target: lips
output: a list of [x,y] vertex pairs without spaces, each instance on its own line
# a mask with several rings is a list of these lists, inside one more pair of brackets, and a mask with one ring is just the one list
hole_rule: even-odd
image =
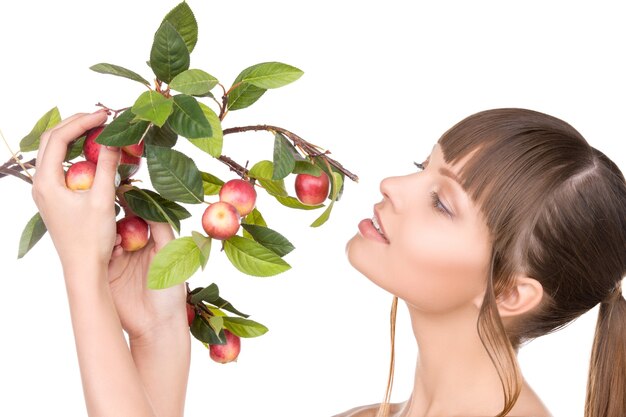
[[374,216],[370,219],[366,219],[362,220],[359,224],[359,230],[361,234],[366,238],[387,244],[389,243],[379,218],[375,210]]

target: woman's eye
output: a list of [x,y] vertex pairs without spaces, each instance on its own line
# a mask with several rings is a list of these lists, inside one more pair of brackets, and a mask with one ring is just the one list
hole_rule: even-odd
[[419,171],[423,171],[425,167],[424,163],[420,163],[414,162],[414,164],[417,168]]
[[438,194],[435,191],[431,192],[431,197],[432,205],[435,209],[448,216],[451,217],[451,213],[448,209],[441,201]]

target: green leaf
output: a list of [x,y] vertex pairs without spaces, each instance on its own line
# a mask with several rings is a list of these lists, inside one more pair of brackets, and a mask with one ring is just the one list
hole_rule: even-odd
[[241,77],[241,81],[262,89],[269,89],[282,87],[295,81],[303,75],[303,71],[295,67],[279,62],[267,62],[263,63],[257,64],[248,68],[243,71],[244,75]]
[[275,136],[273,154],[273,161],[274,165],[272,177],[272,180],[279,180],[284,178],[291,173],[295,166],[296,160],[293,152],[297,153],[294,147],[285,136],[277,132]]
[[54,107],[43,115],[36,123],[29,134],[24,137],[20,142],[20,152],[26,152],[38,150],[40,141],[40,137],[45,131],[50,129],[55,126],[61,121],[61,117],[58,108]]
[[260,212],[257,208],[255,208],[245,217],[243,222],[247,224],[254,225],[263,226],[267,227],[267,224],[265,220]]
[[147,133],[144,138],[145,144],[148,145],[164,147],[172,148],[176,144],[178,136],[175,132],[172,131],[167,122],[161,127],[155,126],[154,125],[149,128]]
[[239,236],[234,236],[224,242],[224,250],[229,260],[237,269],[246,274],[254,276],[264,277],[276,275],[290,269],[290,265],[273,252],[256,242]]
[[277,62],[266,62],[249,67],[243,70],[237,77],[234,82],[228,97],[228,109],[232,111],[248,107],[254,103],[264,94],[267,89],[280,87],[290,83],[298,79],[304,73],[300,70],[291,66]]
[[150,123],[146,121],[132,122],[135,116],[129,108],[123,112],[103,129],[96,139],[96,142],[100,144],[119,147],[139,143],[147,132],[150,125]]
[[322,225],[327,221],[329,217],[335,202],[339,193],[338,190],[341,190],[343,180],[342,175],[336,172],[332,172],[333,179],[332,181],[334,186],[333,189],[334,190],[332,195],[331,202],[321,216],[316,219],[310,226],[313,227],[318,227]]
[[47,229],[38,211],[28,222],[23,231],[20,238],[18,254],[18,259],[21,259],[41,238],[46,233]]
[[220,119],[209,107],[202,103],[198,103],[211,128],[212,132],[210,136],[202,138],[189,138],[188,140],[197,147],[217,159],[221,155],[223,144],[223,134]]
[[241,312],[234,307],[231,303],[224,299],[220,297],[219,297],[214,301],[210,303],[217,307],[221,314],[218,315],[224,315],[219,308],[246,318],[250,316],[246,314]]
[[197,246],[200,250],[201,262],[201,269],[204,270],[208,261],[211,249],[212,238],[211,238],[200,233],[192,230],[192,237]]
[[196,99],[191,96],[182,94],[173,97],[174,101],[174,107],[173,112],[168,120],[169,124],[173,131],[182,136],[188,138],[203,138],[212,136],[213,133],[209,122],[202,109]]
[[155,255],[150,265],[147,278],[149,289],[161,289],[170,287],[184,282],[196,272],[201,264],[201,259],[200,250],[194,241],[192,237],[182,237],[169,242],[160,250]]
[[283,196],[274,196],[275,199],[281,204],[287,207],[296,209],[305,210],[314,210],[325,206],[323,204],[317,205],[306,205],[300,202],[297,198],[290,196],[285,197]]
[[189,51],[185,43],[185,41],[170,22],[164,20],[155,34],[150,56],[150,65],[158,79],[168,83],[176,76],[189,68],[190,60]]
[[146,91],[140,95],[132,107],[131,110],[139,119],[151,122],[157,126],[162,127],[173,110],[173,102],[171,98],[166,98],[161,94],[155,91]]
[[211,305],[205,304],[205,306],[213,315],[222,317],[228,315],[218,308]]
[[211,303],[215,301],[219,298],[219,290],[216,284],[214,282],[208,286],[202,289],[191,296],[191,300],[192,304],[197,304],[203,301],[207,301],[205,302]]
[[120,66],[115,65],[106,63],[100,63],[90,67],[90,69],[96,72],[104,74],[108,74],[126,78],[135,81],[150,87],[150,83],[140,75],[132,71],[127,69]]
[[315,176],[320,176],[322,172],[321,168],[314,164],[308,161],[296,161],[294,168],[291,173],[298,174],[302,173]]
[[193,204],[203,202],[204,194],[201,174],[193,160],[182,153],[173,149],[151,146],[147,146],[146,151],[149,175],[153,186],[157,192],[167,199],[180,202]]
[[227,106],[230,111],[242,109],[248,107],[257,101],[267,90],[262,88],[257,87],[249,83],[241,82],[251,68],[247,68],[240,73],[234,81],[227,98],[228,98]]
[[145,189],[134,188],[124,193],[124,197],[130,208],[139,216],[147,220],[158,222],[167,222],[172,226],[177,233],[180,233],[180,220],[192,216],[185,208],[172,201],[166,199],[153,191]]
[[283,235],[267,227],[251,224],[242,223],[242,227],[251,235],[254,240],[278,255],[278,256],[283,257],[292,251],[295,247]]
[[171,89],[178,91],[184,94],[202,96],[208,93],[218,84],[218,80],[216,78],[204,71],[199,69],[189,69],[179,74],[171,81],[169,85]]
[[257,162],[250,170],[249,173],[250,177],[257,179],[262,187],[272,196],[280,196],[287,197],[288,194],[285,188],[284,180],[272,180],[273,176],[274,166],[272,162],[267,160]]
[[224,316],[213,316],[209,318],[209,323],[210,327],[214,330],[216,334],[220,334],[220,332],[222,332],[224,328],[224,322],[223,320]]
[[268,328],[261,324],[252,320],[243,318],[235,317],[223,317],[223,326],[234,334],[240,337],[249,338],[261,336],[267,332]]
[[218,194],[224,182],[220,179],[210,173],[202,172],[202,179],[203,185],[204,195],[214,195]]
[[267,90],[259,88],[249,84],[241,84],[233,89],[228,95],[228,105],[227,103],[228,110],[233,111],[246,108],[255,103]]
[[[263,217],[256,207],[243,219],[242,223],[245,223],[251,225],[267,226],[267,225]],[[252,235],[243,228],[243,236],[249,239],[253,239]]]
[[64,161],[70,161],[82,154],[85,137],[86,136],[82,136],[69,144]]
[[183,39],[189,53],[192,52],[197,42],[198,34],[198,26],[194,15],[191,9],[186,2],[183,1],[171,10],[162,21],[167,21],[173,26]]
[[215,332],[204,318],[200,316],[196,316],[193,321],[190,330],[191,334],[197,339],[205,343],[212,344],[225,344],[226,342],[225,335],[222,330],[218,336]]

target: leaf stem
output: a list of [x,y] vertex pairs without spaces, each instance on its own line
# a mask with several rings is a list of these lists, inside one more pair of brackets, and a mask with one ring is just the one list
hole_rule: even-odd
[[353,181],[358,182],[358,176],[349,171],[341,164],[337,161],[327,156],[331,152],[327,151],[320,152],[321,148],[308,142],[296,134],[286,129],[280,127],[269,125],[252,125],[250,126],[245,126],[229,128],[223,130],[223,135],[238,133],[249,131],[262,131],[279,132],[293,141],[294,145],[302,150],[308,157],[320,157],[322,158]]
[[227,109],[228,101],[228,94],[226,91],[224,86],[221,83],[219,84],[223,91],[222,101],[221,105],[218,101],[218,106],[219,104],[220,108],[219,120],[222,121],[226,115],[228,111]]
[[95,104],[98,107],[102,107],[102,108],[107,110],[107,114],[110,115],[113,113],[113,117],[114,119],[118,117],[119,113],[120,113],[131,108],[132,107],[127,107],[116,110],[108,107],[109,106],[106,106],[100,102],[99,102]]

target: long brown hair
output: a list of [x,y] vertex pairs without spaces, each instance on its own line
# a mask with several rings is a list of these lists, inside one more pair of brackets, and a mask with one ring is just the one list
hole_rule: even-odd
[[[454,164],[463,160],[460,175],[463,188],[481,208],[492,238],[492,266],[477,325],[479,335],[500,377],[504,395],[504,407],[497,417],[503,417],[513,408],[521,390],[521,373],[517,366],[516,351],[522,343],[560,328],[600,303],[600,307],[591,361],[584,417],[626,417],[626,303],[621,292],[621,282],[626,273],[626,182],[618,167],[602,153],[589,145],[578,131],[560,119],[538,112],[522,109],[494,109],[474,114],[452,127],[439,140],[447,163]],[[514,275],[522,273],[539,281],[545,291],[540,305],[505,327],[498,313],[496,298],[511,288]]]

